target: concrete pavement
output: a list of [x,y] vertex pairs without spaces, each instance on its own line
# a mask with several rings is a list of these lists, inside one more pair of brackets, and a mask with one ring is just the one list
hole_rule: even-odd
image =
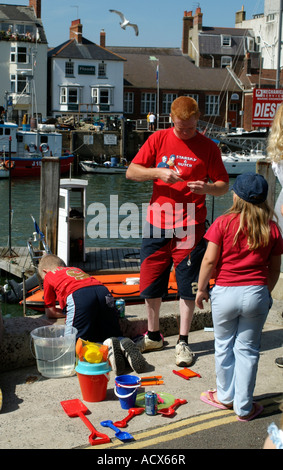
[[[17,369],[4,370],[0,375],[0,386],[3,392],[3,407],[0,413],[0,424],[1,430],[0,449],[68,449],[84,447],[90,447],[88,440],[90,431],[79,417],[71,418],[64,412],[60,402],[77,398],[81,399],[90,412],[87,417],[98,431],[107,434],[111,439],[112,443],[94,446],[101,451],[111,448],[117,441],[112,429],[101,427],[100,422],[109,418],[114,422],[127,416],[128,412],[122,409],[119,400],[114,393],[115,383],[115,375],[111,371],[105,401],[93,403],[83,401],[77,375],[64,378],[52,379],[44,378],[39,374],[35,365],[31,364]],[[197,312],[193,329],[189,336],[190,345],[196,356],[196,361],[190,368],[202,376],[187,381],[171,372],[178,369],[175,364],[174,350],[177,339],[178,317],[178,309],[177,302],[171,302],[162,305],[161,328],[165,334],[166,345],[162,351],[151,352],[144,355],[150,366],[148,371],[142,374],[137,374],[129,369],[129,374],[142,376],[153,375],[163,375],[164,385],[141,388],[138,393],[152,389],[165,397],[171,396],[188,400],[186,405],[179,406],[173,418],[167,418],[161,415],[149,416],[144,413],[133,418],[123,430],[137,436],[142,431],[151,430],[157,427],[175,423],[186,418],[204,415],[211,412],[223,412],[200,401],[199,397],[201,392],[215,386],[214,357],[214,337],[208,308],[206,312]],[[255,392],[256,399],[269,395],[282,393],[282,378],[283,370],[274,364],[275,359],[283,354],[283,302],[275,301],[265,325],[262,337],[262,346]],[[133,333],[146,329],[146,320],[144,316],[144,305],[127,307],[124,328]],[[4,351],[0,351],[1,363],[4,359],[3,353],[9,354],[8,347],[9,342],[6,338]],[[30,326],[41,323],[47,321],[42,317],[31,321]],[[9,323],[4,319],[4,326],[9,337]],[[24,357],[23,344],[19,340],[18,345]],[[17,349],[17,337],[13,343],[13,349]],[[248,430],[249,423],[240,423]],[[27,329],[23,336],[30,337]]]

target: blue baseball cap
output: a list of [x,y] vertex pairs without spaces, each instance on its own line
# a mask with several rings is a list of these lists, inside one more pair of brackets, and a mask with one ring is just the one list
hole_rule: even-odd
[[238,176],[237,177],[231,189],[242,199],[250,203],[255,204],[259,204],[265,201],[267,197],[268,191],[268,183],[262,175],[255,173],[245,173]]

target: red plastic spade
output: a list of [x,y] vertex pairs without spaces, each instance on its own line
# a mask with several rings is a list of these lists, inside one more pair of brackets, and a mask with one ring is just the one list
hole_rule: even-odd
[[87,418],[86,419],[85,414],[89,411],[87,407],[78,399],[69,400],[60,402],[64,410],[69,417],[80,417],[84,422],[88,428],[91,432],[89,437],[89,441],[91,445],[97,445],[111,442],[111,439],[106,435],[97,431]]
[[164,408],[160,409],[156,412],[165,416],[170,416],[168,417],[175,415],[175,409],[176,407],[181,405],[187,403],[187,400],[183,399],[175,399],[174,403],[170,406],[166,408]]
[[115,427],[123,428],[127,426],[127,422],[132,418],[137,415],[141,414],[144,412],[144,408],[130,408],[128,411],[128,416],[126,416],[123,420],[119,421],[117,421],[114,423],[113,423]]

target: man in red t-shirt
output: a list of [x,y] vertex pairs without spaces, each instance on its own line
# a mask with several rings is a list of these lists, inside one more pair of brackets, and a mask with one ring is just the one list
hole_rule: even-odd
[[140,182],[153,180],[153,192],[148,210],[141,251],[140,292],[145,301],[148,317],[148,332],[139,344],[142,352],[163,348],[163,341],[159,329],[159,314],[162,298],[166,292],[172,263],[174,264],[180,299],[180,334],[176,350],[176,364],[180,366],[190,365],[193,360],[193,354],[188,345],[188,336],[195,306],[195,296],[200,265],[206,247],[204,239],[206,214],[205,200],[206,194],[217,196],[225,194],[228,190],[229,178],[222,161],[220,150],[214,142],[196,131],[200,113],[196,101],[189,97],[181,96],[172,103],[171,114],[174,127],[156,132],[149,137],[131,163],[126,174],[127,178]]

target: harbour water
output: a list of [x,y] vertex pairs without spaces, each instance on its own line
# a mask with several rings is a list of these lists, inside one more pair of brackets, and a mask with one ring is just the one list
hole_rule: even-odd
[[[110,175],[100,175],[86,174],[75,177],[88,181],[86,192],[87,205],[86,228],[87,226],[86,246],[110,247],[123,246],[139,247],[141,242],[143,215],[144,210],[150,199],[152,188],[152,182],[137,183],[126,179],[124,174]],[[39,224],[40,204],[40,178],[34,178],[12,179],[11,188],[12,228],[11,235],[12,246],[26,246],[27,239],[32,235],[34,228],[31,216],[32,214]],[[0,246],[7,246],[9,231],[9,184],[8,179],[0,179],[1,222],[0,227]],[[217,198],[207,197],[207,217],[209,222],[228,209],[232,202],[232,196],[230,192],[225,195]],[[108,227],[99,227],[102,221],[98,218],[95,230],[91,230],[100,204],[107,209],[107,215],[103,221]],[[138,226],[135,230],[130,226],[123,231],[121,227],[125,226],[127,217],[131,226],[132,220],[131,215],[135,214],[135,221]],[[114,214],[116,219],[115,211],[118,212],[118,220],[119,230],[115,231],[111,225]],[[234,179],[229,181],[232,185]]]

